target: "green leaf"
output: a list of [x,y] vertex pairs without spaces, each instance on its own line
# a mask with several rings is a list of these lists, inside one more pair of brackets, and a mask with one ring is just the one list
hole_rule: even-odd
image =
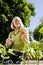
[[15,53],[13,53],[14,49],[9,49],[8,52],[9,53],[13,55],[15,55]]
[[41,59],[43,57],[42,54],[41,50],[37,50],[36,53],[36,57],[37,59]]
[[36,50],[40,49],[39,48],[39,43],[41,43],[37,41],[33,41],[31,45],[33,49],[34,48]]
[[5,56],[1,54],[1,57],[4,59],[9,59],[10,57],[9,56]]
[[32,48],[30,48],[30,53],[34,59],[35,57],[36,59],[35,54],[35,50]]
[[43,25],[39,31],[43,36]]

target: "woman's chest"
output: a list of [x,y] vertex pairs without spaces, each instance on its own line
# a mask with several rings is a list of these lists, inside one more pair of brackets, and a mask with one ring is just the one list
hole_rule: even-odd
[[20,32],[16,34],[12,34],[12,36],[11,34],[13,42],[21,40],[20,39]]

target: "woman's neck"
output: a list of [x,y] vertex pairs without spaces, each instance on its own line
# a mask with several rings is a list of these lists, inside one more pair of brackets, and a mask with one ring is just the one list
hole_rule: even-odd
[[14,31],[15,35],[17,33],[19,29],[15,29]]

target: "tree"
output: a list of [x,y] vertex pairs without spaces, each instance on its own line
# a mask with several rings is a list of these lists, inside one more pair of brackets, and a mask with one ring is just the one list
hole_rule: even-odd
[[27,26],[29,25],[30,21],[30,17],[35,15],[35,9],[34,5],[30,3],[25,0],[0,0],[0,42],[1,42],[5,43],[5,39],[6,39],[8,35],[11,30],[10,25],[13,17],[15,16],[19,16],[22,20],[24,25]]
[[41,24],[40,22],[39,26],[34,30],[33,35],[35,40],[40,41],[43,37],[43,21],[41,20],[40,19]]

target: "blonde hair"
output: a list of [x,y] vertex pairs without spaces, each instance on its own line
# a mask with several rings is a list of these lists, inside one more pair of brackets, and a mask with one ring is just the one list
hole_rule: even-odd
[[21,27],[22,29],[24,26],[21,19],[19,18],[21,17],[15,16],[12,20],[11,24],[11,28],[14,29],[14,25],[13,25],[15,21],[15,19],[18,19],[20,21]]

